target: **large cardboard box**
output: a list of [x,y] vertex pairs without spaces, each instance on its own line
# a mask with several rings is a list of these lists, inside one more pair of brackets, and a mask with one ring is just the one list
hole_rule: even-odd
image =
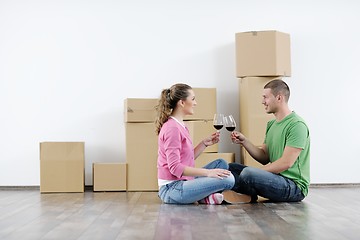
[[244,147],[241,147],[241,151],[240,149],[241,155],[241,163],[247,166],[256,167],[256,168],[260,168],[265,165],[263,165],[257,161],[253,158],[251,156],[246,150]]
[[246,117],[242,117],[240,121],[241,124],[240,129],[241,133],[242,133],[255,145],[262,145],[265,139],[266,130],[267,122],[274,118],[270,115],[252,115],[250,114]]
[[93,191],[126,191],[126,163],[93,163]]
[[216,92],[216,88],[193,88],[193,90],[195,94],[195,99],[197,103],[197,105],[194,109],[194,114],[192,115],[187,115],[184,120],[213,120],[214,115],[216,112],[217,103]]
[[128,98],[124,100],[124,122],[154,122],[156,118],[157,115],[156,108],[157,105],[159,100],[154,98]]
[[239,120],[240,118],[240,130],[252,143],[256,145],[260,145],[263,143],[265,136],[267,122],[274,118],[273,114],[266,113],[262,102],[263,89],[265,84],[274,79],[279,79],[281,78],[267,77],[247,77],[239,79],[239,95],[240,107],[239,111],[240,115]]
[[40,192],[44,193],[51,192],[84,192],[84,167],[85,163],[84,156],[84,142],[40,142]]
[[158,191],[157,172],[157,153],[158,149],[157,136],[155,132],[155,127],[154,123],[126,123],[126,151],[127,173],[127,191]]
[[289,34],[277,31],[251,31],[249,32],[244,32],[236,33],[236,77],[255,76],[291,76],[290,38]]
[[207,164],[217,159],[221,159],[220,158],[225,160],[229,163],[231,163],[235,161],[235,153],[202,153],[195,161],[195,167],[196,167],[200,168],[205,166]]
[[[198,121],[185,121],[186,126],[189,130],[194,147],[196,147],[201,141],[215,132],[216,132],[216,130],[213,126],[213,122],[211,119],[210,121],[204,120],[200,120]],[[215,144],[205,148],[204,152],[218,152],[218,144]]]

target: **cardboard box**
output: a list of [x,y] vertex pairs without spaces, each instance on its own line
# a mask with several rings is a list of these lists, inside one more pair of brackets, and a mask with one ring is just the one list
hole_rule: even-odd
[[266,128],[267,122],[274,118],[274,115],[266,113],[264,107],[262,103],[262,98],[264,86],[266,83],[274,79],[279,79],[281,78],[267,77],[248,77],[239,79],[239,87],[240,115],[239,128],[242,133],[255,145],[262,145],[265,137]]
[[240,149],[241,155],[241,163],[247,166],[256,167],[256,168],[260,168],[265,165],[263,165],[251,157],[251,156],[246,150],[244,147],[241,147],[241,151]]
[[246,32],[236,33],[236,77],[257,76],[291,76],[290,38],[289,34],[277,31],[252,31]]
[[154,122],[156,118],[157,115],[156,108],[157,105],[159,100],[151,98],[147,99],[143,98],[128,98],[124,100],[124,122]]
[[235,161],[235,153],[202,153],[195,161],[195,167],[196,167],[200,168],[213,161],[220,158],[225,160],[229,163],[231,163]]
[[158,140],[155,131],[155,127],[154,123],[126,123],[126,150],[127,172],[127,191],[158,191],[157,172],[157,162]]
[[85,169],[84,150],[84,142],[42,142],[40,145],[40,193],[53,192],[84,192],[84,173]]
[[93,163],[93,191],[126,191],[126,163]]
[[195,92],[195,97],[197,104],[197,105],[194,109],[194,114],[192,115],[187,115],[184,120],[213,120],[214,115],[216,112],[217,101],[216,96],[216,88],[193,88],[194,94]]
[[[197,121],[185,121],[186,125],[189,130],[194,147],[196,147],[201,141],[215,132],[216,132],[216,130],[213,126],[213,121],[201,120]],[[204,152],[218,152],[218,144],[215,144],[205,148]]]
[[273,119],[272,115],[248,115],[247,117],[243,117],[241,118],[240,127],[240,131],[255,145],[262,145],[265,139],[266,130],[267,122]]

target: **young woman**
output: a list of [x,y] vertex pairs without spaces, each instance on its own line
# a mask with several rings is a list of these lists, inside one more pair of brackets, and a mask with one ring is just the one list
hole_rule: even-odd
[[228,165],[226,161],[222,159],[218,159],[210,163],[203,168],[195,168],[194,165],[195,160],[203,151],[207,147],[219,142],[219,133],[215,133],[202,141],[194,148],[189,132],[183,120],[186,115],[192,115],[196,104],[195,95],[191,87],[185,84],[176,84],[168,89],[163,90],[157,107],[158,115],[156,122],[156,132],[158,135],[158,158],[157,162],[158,172],[159,196],[164,203],[175,204],[188,204],[198,202],[208,204],[221,204],[224,197],[220,192],[227,189],[231,189],[234,185],[234,177],[228,169]]

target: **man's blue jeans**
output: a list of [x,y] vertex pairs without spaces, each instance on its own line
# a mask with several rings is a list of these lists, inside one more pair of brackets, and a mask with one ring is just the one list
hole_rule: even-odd
[[[161,187],[158,194],[161,199],[164,203],[175,204],[188,204],[193,203],[202,199],[208,196],[213,193],[220,192],[227,189],[231,189],[234,185],[235,181],[234,176],[231,174],[229,177],[221,179],[217,178],[207,177],[196,177],[195,179],[186,181],[182,180],[175,181],[165,185]],[[228,163],[222,159],[218,159],[204,166],[204,168],[209,169],[221,168],[222,169],[228,169]]]
[[268,199],[275,202],[295,202],[303,200],[304,196],[299,188],[293,181],[278,174],[276,174],[260,169],[243,165],[236,163],[229,163],[229,169],[235,177],[235,185],[233,189],[234,191],[252,196],[252,200],[255,201],[258,195]]

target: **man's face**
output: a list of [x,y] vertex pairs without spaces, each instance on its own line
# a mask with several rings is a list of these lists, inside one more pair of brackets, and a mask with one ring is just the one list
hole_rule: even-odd
[[263,90],[263,97],[262,104],[264,105],[266,113],[271,114],[276,112],[277,111],[277,107],[278,103],[276,96],[274,96],[271,90],[272,89],[267,88]]

